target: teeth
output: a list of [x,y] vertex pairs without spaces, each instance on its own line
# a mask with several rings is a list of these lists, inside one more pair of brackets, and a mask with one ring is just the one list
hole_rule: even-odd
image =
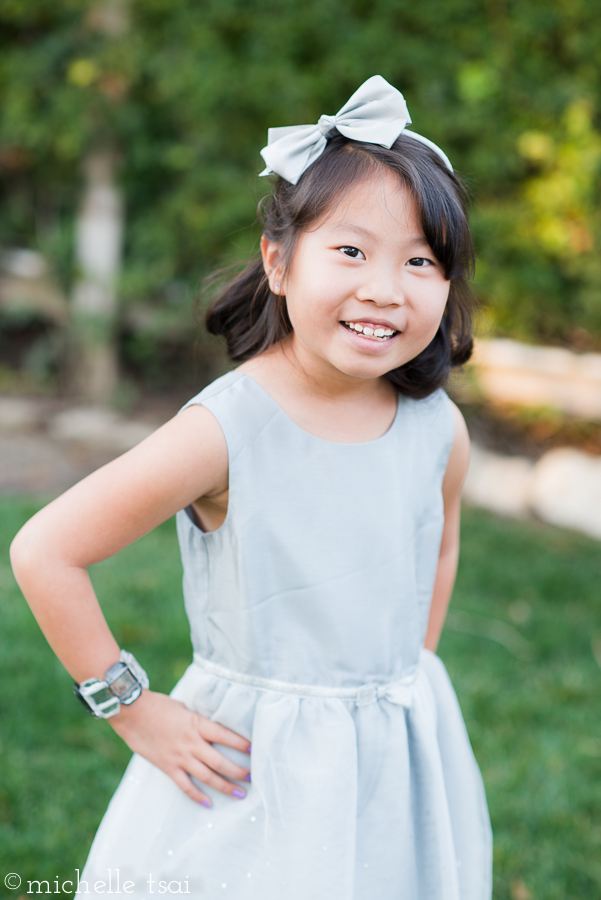
[[396,333],[393,329],[377,326],[363,325],[359,323],[349,322],[345,322],[346,326],[350,329],[369,337],[373,337],[380,340],[386,339],[392,336]]

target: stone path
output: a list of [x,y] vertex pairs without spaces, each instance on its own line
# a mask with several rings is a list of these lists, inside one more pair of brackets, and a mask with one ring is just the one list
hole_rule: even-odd
[[159,419],[130,419],[103,409],[71,407],[55,399],[0,397],[0,494],[28,494],[55,495],[65,490],[91,472],[132,447],[158,427],[169,415],[164,415]]

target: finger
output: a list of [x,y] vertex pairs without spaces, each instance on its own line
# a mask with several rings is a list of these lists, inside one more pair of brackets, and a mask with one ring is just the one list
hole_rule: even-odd
[[189,764],[189,774],[204,784],[236,799],[243,800],[247,793],[236,784],[229,781],[223,778],[199,760],[192,760]]
[[196,754],[197,758],[208,767],[215,771],[220,773],[226,777],[236,780],[241,780],[250,781],[250,770],[233,762],[209,743],[203,741],[202,747]]
[[169,773],[171,778],[175,783],[189,798],[202,805],[209,808],[213,805],[211,799],[196,786],[187,773],[180,769],[176,769],[173,773]]
[[243,752],[250,752],[250,741],[230,730],[224,726],[200,715],[196,714],[198,718],[198,725],[201,736],[207,741],[214,743],[220,743]]

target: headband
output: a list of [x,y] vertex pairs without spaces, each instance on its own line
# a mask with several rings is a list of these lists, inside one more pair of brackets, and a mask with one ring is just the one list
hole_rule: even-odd
[[405,127],[412,122],[403,95],[381,76],[375,75],[363,83],[335,116],[322,115],[316,125],[304,125],[272,128],[268,128],[268,145],[260,151],[267,167],[260,175],[277,174],[292,184],[296,184],[304,172],[324,152],[328,137],[336,130],[349,139],[381,145],[389,149],[398,137],[403,134],[414,139],[427,146],[439,156],[449,171],[454,172],[448,157],[435,143]]

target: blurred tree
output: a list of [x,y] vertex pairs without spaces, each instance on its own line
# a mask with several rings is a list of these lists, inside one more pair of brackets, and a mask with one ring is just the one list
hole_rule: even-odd
[[51,256],[65,284],[74,281],[73,227],[84,156],[102,140],[122,153],[119,179],[127,211],[123,270],[118,289],[125,305],[145,300],[191,328],[190,299],[200,276],[217,264],[246,256],[256,244],[257,231],[252,225],[257,200],[269,187],[256,179],[267,126],[316,121],[321,112],[334,113],[363,80],[377,71],[405,93],[416,130],[441,143],[476,195],[472,219],[480,257],[476,287],[493,310],[497,330],[525,337],[593,344],[601,325],[599,274],[599,62],[601,58],[601,18],[586,0],[421,0],[307,0],[303,5],[281,0],[130,0],[130,28],[107,39],[98,25],[107,4],[72,0],[0,0],[0,196],[0,244],[32,246]]
[[[118,356],[115,342],[117,319],[117,282],[120,272],[123,231],[123,201],[116,177],[119,155],[116,143],[118,136],[103,133],[103,116],[96,110],[95,134],[91,135],[83,163],[85,185],[76,218],[76,278],[72,297],[70,379],[72,389],[81,396],[94,402],[107,402],[113,396],[118,384]],[[128,30],[128,0],[104,0],[94,8],[88,24],[109,40],[122,37]],[[94,61],[87,59],[77,59],[68,67],[67,78],[72,84],[88,87],[97,77]],[[109,96],[118,103],[122,98],[122,88],[116,90],[114,84]]]

